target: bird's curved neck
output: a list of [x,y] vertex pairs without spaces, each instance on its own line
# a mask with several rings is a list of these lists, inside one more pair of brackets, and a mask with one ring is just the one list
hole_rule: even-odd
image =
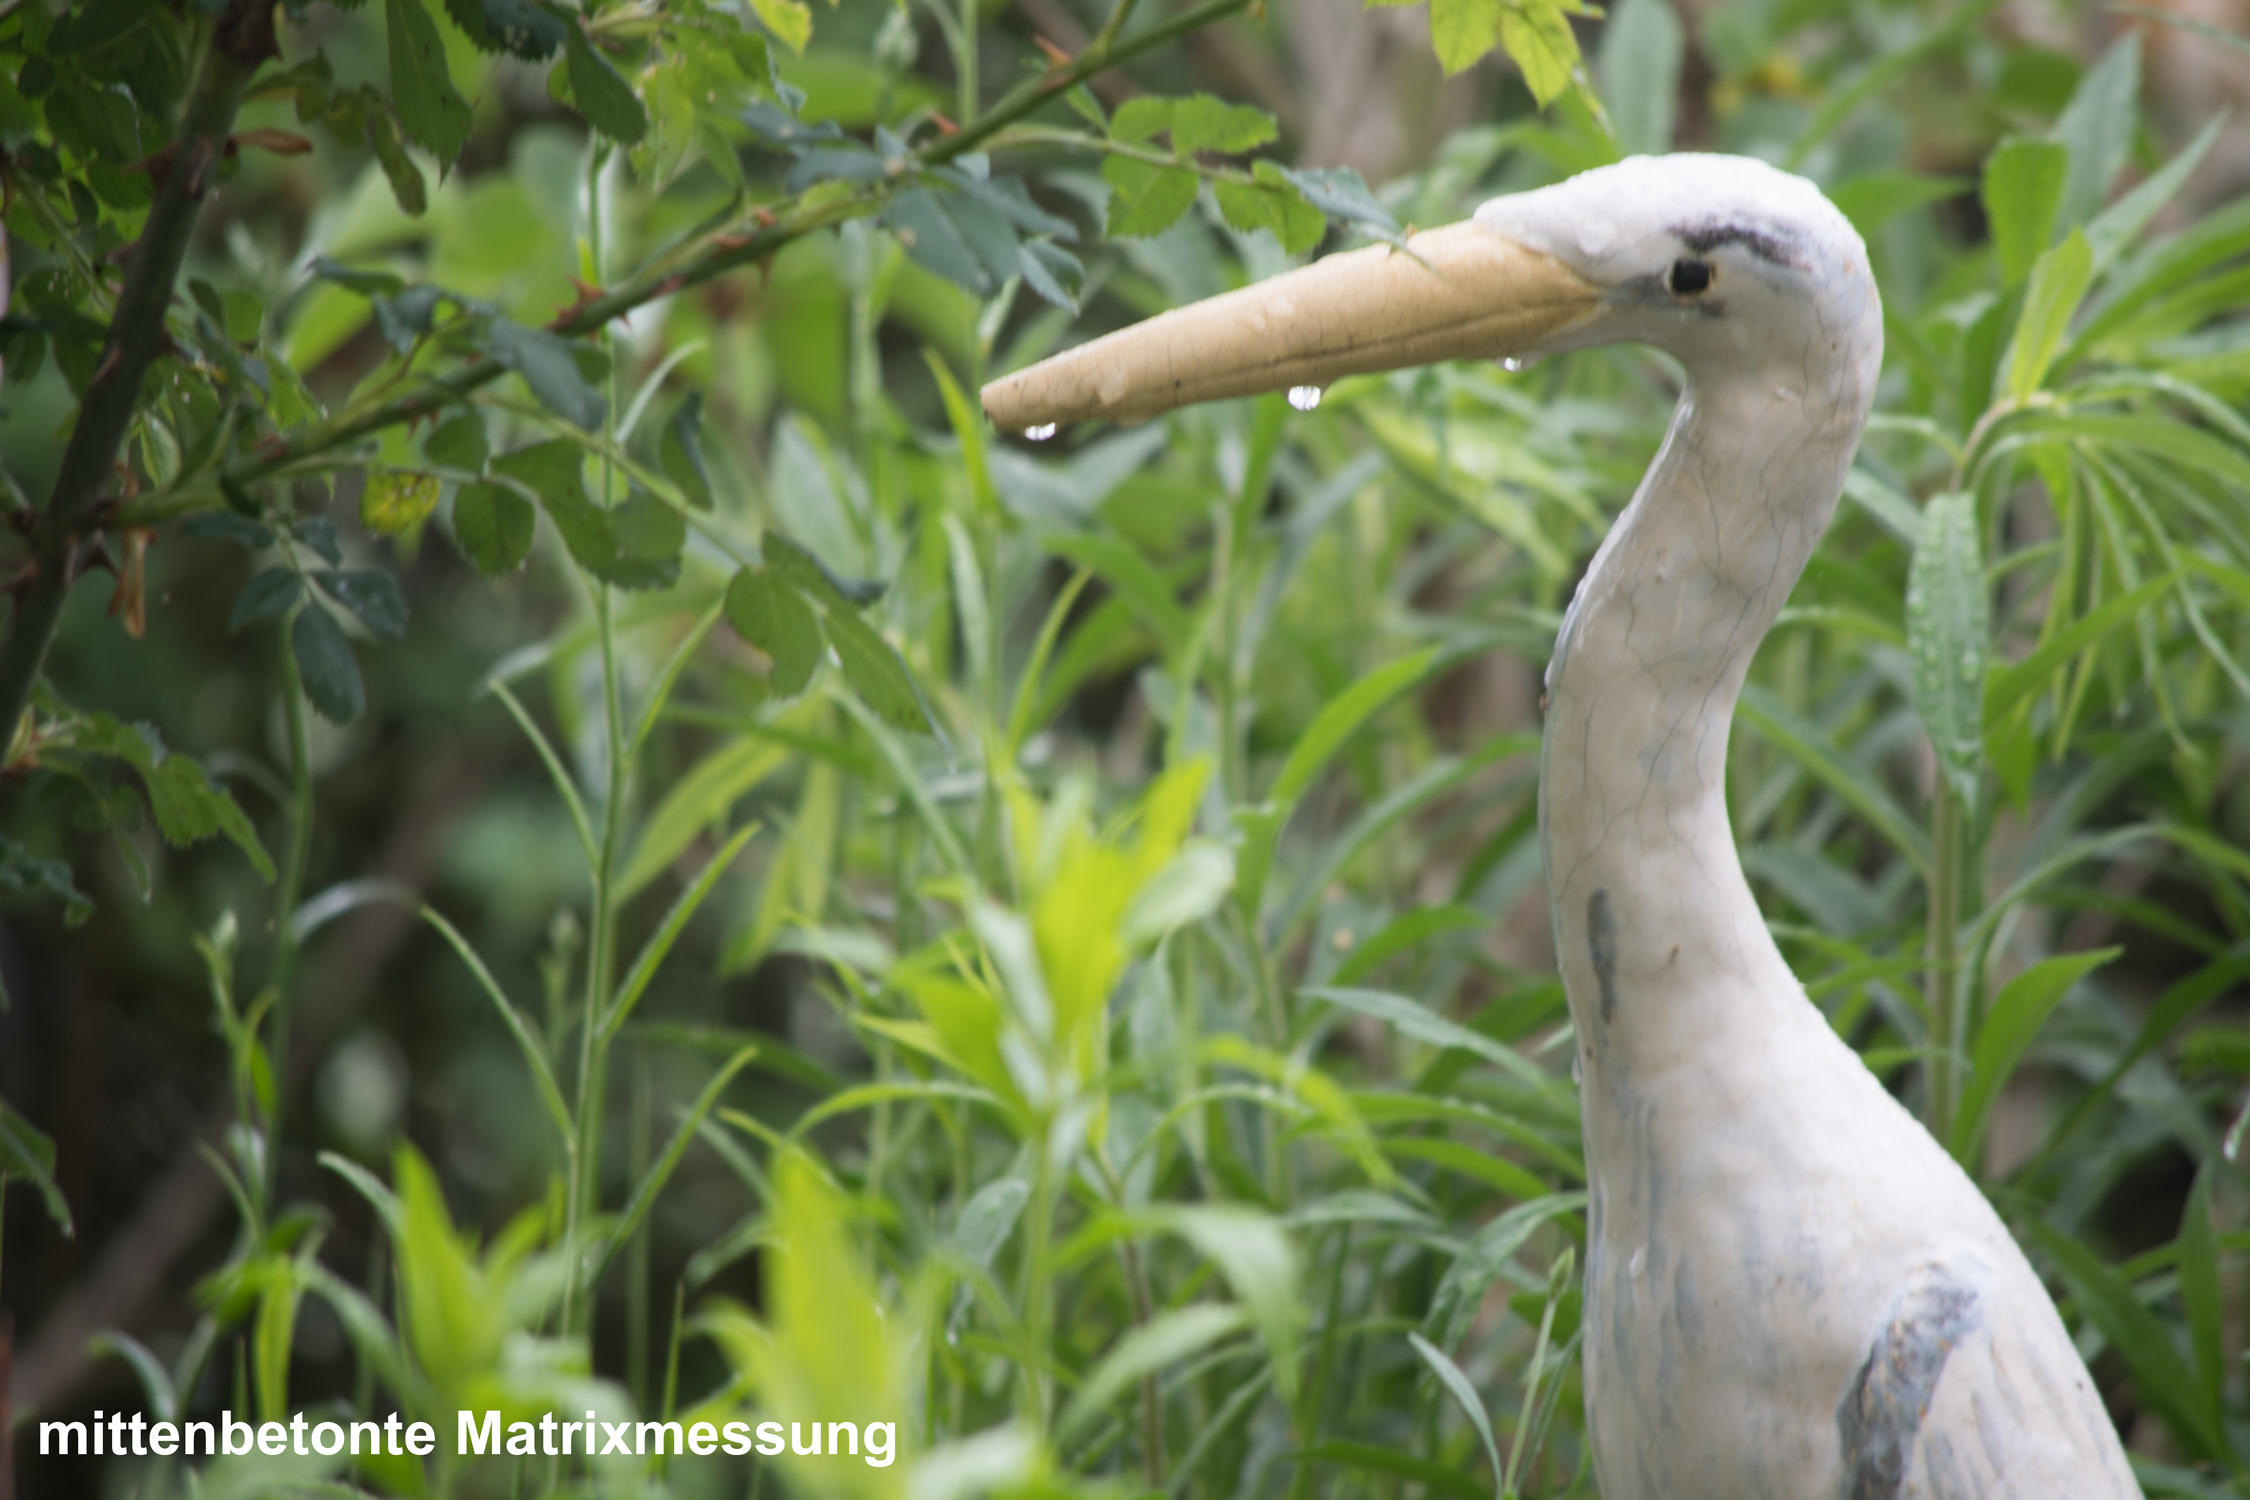
[[1559,958],[1587,1066],[1657,1064],[1729,1042],[1734,1023],[1762,1027],[1802,999],[1766,932],[1737,859],[1725,804],[1724,770],[1731,717],[1750,661],[1807,562],[1834,508],[1865,414],[1865,401],[1797,388],[1764,369],[1690,382],[1656,461],[1579,586],[1549,666],[1540,817]]

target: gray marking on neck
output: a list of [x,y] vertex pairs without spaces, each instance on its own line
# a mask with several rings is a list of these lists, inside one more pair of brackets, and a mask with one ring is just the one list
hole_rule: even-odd
[[1615,981],[1617,962],[1617,925],[1606,889],[1597,889],[1590,895],[1587,911],[1588,938],[1591,962],[1598,982],[1601,1019],[1606,1023],[1612,1019],[1617,999]]
[[1940,1265],[1920,1267],[1895,1301],[1888,1322],[1875,1339],[1836,1413],[1845,1480],[1844,1500],[1894,1500],[1902,1493],[1908,1466],[1944,1368],[1954,1348],[1981,1324],[1977,1292]]

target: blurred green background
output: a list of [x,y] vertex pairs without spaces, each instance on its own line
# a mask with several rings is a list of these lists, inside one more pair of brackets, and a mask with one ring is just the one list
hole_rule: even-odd
[[[1978,1175],[2055,1289],[2152,1494],[2250,1494],[2244,1188],[2231,1146],[2250,1058],[2250,640],[2250,350],[2244,16],[1980,0],[1625,0],[1602,16],[1548,4],[1283,0],[1193,26],[1135,5],[638,0],[583,12],[388,3],[290,14],[190,248],[175,334],[123,457],[117,572],[76,588],[47,663],[46,756],[17,754],[0,805],[14,860],[0,938],[0,1098],[48,1139],[68,1236],[18,1163],[1,1240],[17,1423],[108,1410],[430,1413],[448,1450],[454,1408],[896,1417],[907,1456],[893,1469],[805,1462],[232,1464],[37,1459],[15,1431],[21,1495],[224,1493],[1388,1496],[1592,1495],[1575,1361],[1583,1166],[1533,818],[1540,673],[1574,581],[1662,437],[1678,371],[1646,350],[1350,380],[1301,413],[1274,396],[1031,445],[972,414],[977,385],[1067,344],[1305,259],[1641,150],[1740,151],[1812,176],[1866,235],[1887,308],[1883,397],[1836,523],[1755,668],[1730,758],[1730,806],[1752,884],[1812,1000]],[[33,0],[0,9],[0,125],[13,277],[0,448],[18,513],[50,491],[116,261],[147,190],[108,176],[87,98],[138,101],[125,129],[155,152],[207,23],[123,0],[71,14]],[[636,307],[556,358],[348,442],[321,425],[499,357],[492,335],[714,259],[774,251]],[[148,726],[230,792],[273,859],[306,840],[295,899],[227,837],[168,841],[97,717]],[[1180,34],[1031,104],[953,167],[930,153],[1072,57],[1171,25]],[[593,562],[551,488],[486,460],[552,442],[623,548]],[[405,622],[327,582],[239,625],[254,575],[316,571],[395,575]],[[400,71],[400,38],[427,25],[465,115],[457,157],[427,151],[443,88]],[[544,514],[520,571],[475,539],[504,505]],[[314,666],[286,608],[331,616],[357,671]],[[554,28],[546,56],[479,48],[464,17]],[[1978,612],[1910,610],[1913,578],[1967,577]],[[199,386],[245,413],[198,469]],[[1250,107],[1199,153],[1177,98]],[[1916,680],[1929,649],[1974,664],[1966,690]],[[296,465],[222,492],[271,437]],[[29,873],[66,865],[83,920]]]

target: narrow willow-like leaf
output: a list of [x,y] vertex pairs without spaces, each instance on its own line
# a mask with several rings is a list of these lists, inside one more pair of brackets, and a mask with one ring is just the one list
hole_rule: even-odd
[[1504,1471],[1491,1423],[1475,1385],[1448,1355],[1417,1332],[1409,1331],[1408,1342],[1468,1416],[1485,1450],[1492,1467],[1496,1489],[1504,1483]]
[[1963,806],[1977,806],[1983,755],[1983,701],[1990,628],[1975,496],[1953,493],[1933,497],[1924,510],[1921,535],[1910,571],[1906,599],[1907,636],[1913,664],[1913,702],[1944,775]]
[[2062,998],[2084,975],[2116,958],[2124,950],[2114,947],[2093,952],[2046,958],[2012,978],[1991,1002],[1973,1047],[1972,1076],[1954,1121],[1952,1148],[1955,1158],[1973,1169],[1993,1105],[2030,1044]]

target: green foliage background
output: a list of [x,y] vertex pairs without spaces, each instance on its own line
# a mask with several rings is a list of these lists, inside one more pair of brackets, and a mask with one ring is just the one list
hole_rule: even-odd
[[[1573,582],[1662,436],[1677,372],[1635,348],[1518,369],[1441,367],[1031,442],[983,423],[977,386],[1091,333],[1639,150],[1757,153],[1815,177],[1869,238],[1889,317],[1882,400],[1835,525],[1756,665],[1735,730],[1729,798],[1746,868],[1810,997],[1984,1183],[2056,1290],[2153,1494],[2238,1495],[2250,1481],[2240,1104],[2250,939],[2248,203],[2227,200],[2226,124],[2163,113],[2168,65],[2119,14],[2063,12],[2075,51],[2016,37],[1990,1],[1738,0],[1701,8],[1452,0],[1367,20],[1320,6],[729,0],[421,0],[285,9],[269,46],[257,2],[0,6],[0,170],[10,266],[0,421],[17,611],[5,651],[0,1169],[18,1423],[106,1409],[433,1421],[436,1459],[41,1462],[17,1444],[23,1494],[266,1494],[1551,1496],[1593,1494],[1576,1366],[1584,1169],[1534,832],[1539,673]],[[455,1460],[454,1410],[900,1423],[900,1462]],[[1397,121],[1375,180],[1299,154],[1344,108]],[[1348,25],[1385,59],[1340,101],[1313,32]]]

